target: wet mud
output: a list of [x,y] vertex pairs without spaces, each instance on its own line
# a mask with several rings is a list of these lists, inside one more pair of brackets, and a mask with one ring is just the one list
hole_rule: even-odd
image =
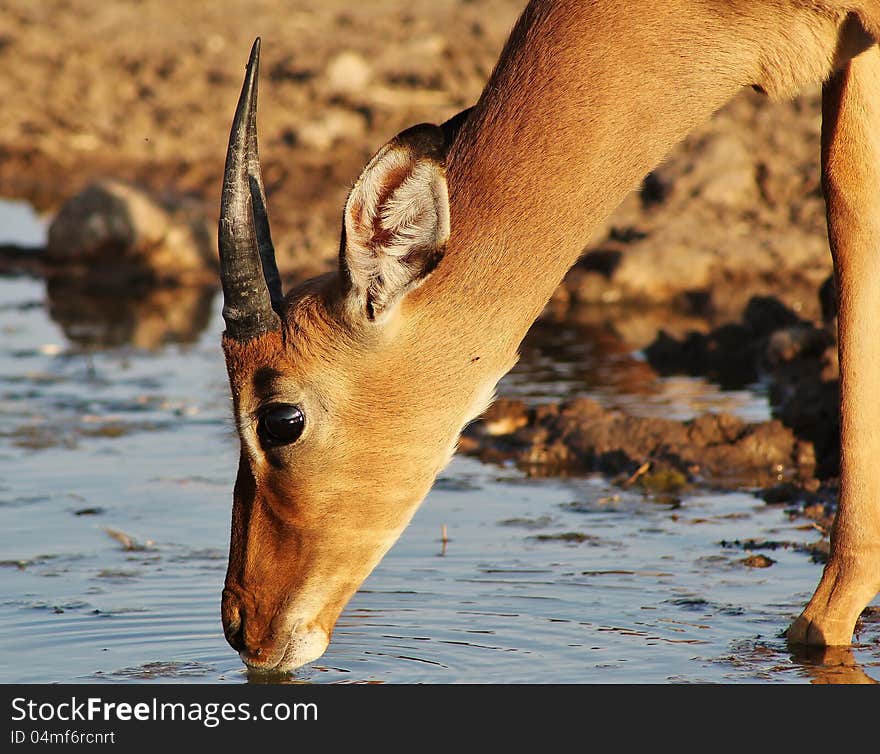
[[[601,471],[622,486],[635,486],[652,497],[669,498],[687,488],[754,489],[770,504],[785,503],[801,516],[818,522],[817,529],[827,536],[835,507],[840,454],[835,306],[826,282],[815,293],[820,319],[812,320],[799,315],[773,296],[751,297],[737,320],[711,327],[703,320],[701,330],[681,328],[679,335],[670,335],[659,320],[655,336],[634,355],[626,352],[625,339],[610,334],[615,323],[606,321],[605,341],[618,355],[617,373],[628,375],[621,382],[635,393],[666,377],[681,375],[701,378],[731,391],[760,387],[768,399],[770,418],[755,422],[718,410],[679,420],[662,416],[640,416],[587,397],[538,403],[501,397],[480,420],[466,429],[459,451],[492,463],[512,463],[534,477]],[[820,558],[827,554],[827,540],[819,549]]]
[[[811,449],[777,420],[753,425],[729,414],[705,414],[688,422],[651,417],[637,417],[604,408],[595,400],[579,399],[570,402],[546,404],[529,409],[522,401],[499,401],[466,437],[476,440],[475,453],[485,461],[514,460],[519,467],[541,476],[567,471],[599,471],[640,483],[645,489],[674,492],[687,484],[699,481],[736,486],[760,486],[773,480],[813,478],[814,461]],[[519,427],[512,432],[491,431],[505,425]],[[463,449],[468,453],[469,443],[465,442]]]

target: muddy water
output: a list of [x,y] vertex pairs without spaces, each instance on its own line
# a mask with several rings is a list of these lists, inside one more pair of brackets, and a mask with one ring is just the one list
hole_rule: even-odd
[[[166,681],[179,682],[252,682],[221,636],[218,601],[225,568],[231,490],[237,456],[218,336],[222,328],[218,300],[208,297],[203,328],[165,322],[160,302],[97,302],[23,276],[0,280],[0,682]],[[768,568],[749,568],[741,562],[750,552],[721,543],[750,538],[811,542],[819,536],[799,520],[745,492],[725,494],[692,493],[662,505],[597,478],[530,480],[517,471],[458,457],[445,471],[406,533],[347,606],[325,657],[281,680],[325,682],[793,682],[880,679],[880,628],[867,624],[852,652],[795,657],[779,635],[810,593],[821,569],[803,553],[783,548],[763,553],[776,561]],[[766,400],[757,392],[725,393],[698,381],[657,381],[646,377],[631,355],[609,354],[589,332],[555,327],[553,337],[536,331],[525,346],[523,361],[502,385],[502,392],[544,401],[556,395],[584,394],[640,412],[679,416],[720,407],[759,419],[766,413]],[[21,216],[16,241],[38,221]]]

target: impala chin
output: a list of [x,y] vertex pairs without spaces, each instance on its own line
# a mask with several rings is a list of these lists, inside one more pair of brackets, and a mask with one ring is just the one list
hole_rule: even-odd
[[290,671],[305,665],[317,659],[324,654],[329,644],[330,634],[317,626],[304,630],[294,630],[288,639],[286,644],[279,642],[278,646],[274,651],[268,652],[264,650],[241,650],[238,655],[250,670],[265,672],[279,672]]
[[278,671],[287,671],[295,669],[315,660],[322,656],[328,647],[330,640],[330,634],[319,627],[314,627],[301,631],[297,631],[291,634],[287,647],[277,666]]

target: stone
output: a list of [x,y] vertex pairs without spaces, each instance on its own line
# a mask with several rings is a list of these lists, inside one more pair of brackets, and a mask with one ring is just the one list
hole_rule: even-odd
[[166,208],[140,188],[117,180],[101,180],[91,184],[63,204],[49,227],[46,254],[47,262],[59,271],[87,276],[97,282],[106,281],[111,283],[135,279],[144,279],[158,282],[183,281],[194,282],[200,279],[216,279],[217,260],[215,238],[204,214],[187,207]]

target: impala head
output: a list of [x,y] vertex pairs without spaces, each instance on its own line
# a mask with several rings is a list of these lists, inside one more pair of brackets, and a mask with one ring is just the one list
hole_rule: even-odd
[[232,129],[224,179],[219,237],[226,329],[223,340],[241,448],[233,505],[231,545],[222,612],[226,638],[251,668],[294,668],[323,654],[342,608],[406,526],[439,471],[449,460],[462,425],[483,408],[494,381],[477,397],[474,390],[448,387],[458,379],[457,362],[424,345],[435,336],[432,300],[421,286],[441,260],[449,233],[449,209],[443,164],[444,138],[440,127],[423,125],[405,131],[378,151],[354,186],[345,205],[338,271],[310,280],[283,297],[270,236],[255,139],[259,39],[253,49]]

